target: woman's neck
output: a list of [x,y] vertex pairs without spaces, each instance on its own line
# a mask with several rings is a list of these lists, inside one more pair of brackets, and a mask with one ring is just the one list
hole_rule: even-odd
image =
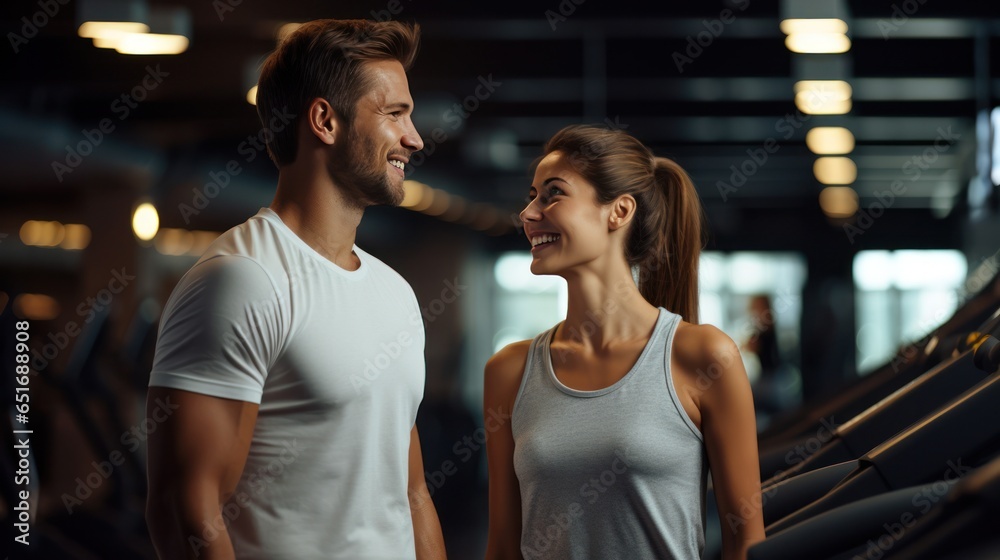
[[624,273],[600,275],[575,275],[567,278],[568,292],[567,317],[556,333],[556,339],[562,342],[579,345],[596,350],[606,349],[623,341],[628,341],[647,336],[659,313],[658,308],[645,300],[634,283],[630,271]]

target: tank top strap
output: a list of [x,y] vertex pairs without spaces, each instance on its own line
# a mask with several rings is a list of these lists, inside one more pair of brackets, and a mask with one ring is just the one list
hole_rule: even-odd
[[666,380],[658,380],[661,384],[665,381],[670,402],[682,422],[698,440],[703,441],[703,435],[691,418],[684,407],[677,390],[671,365],[671,359],[673,352],[673,347],[676,331],[682,320],[680,314],[672,314],[670,324],[664,331],[665,340],[663,345],[662,370],[665,374]]
[[551,337],[558,324],[536,335],[529,346],[519,388],[512,407],[512,415],[516,414],[516,411],[525,399],[526,395],[533,396],[539,393],[539,385],[543,384],[546,371],[545,365],[543,361],[546,355],[543,347]]
[[669,368],[669,361],[664,362],[664,357],[669,355],[672,336],[680,317],[662,307],[659,307],[659,314],[651,335],[630,374],[633,378],[631,383],[640,383],[647,387],[652,383],[662,383],[662,372],[659,366],[665,362]]

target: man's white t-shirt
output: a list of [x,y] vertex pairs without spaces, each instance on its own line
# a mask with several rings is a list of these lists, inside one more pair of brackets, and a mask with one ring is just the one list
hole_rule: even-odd
[[[222,509],[239,559],[414,559],[414,538],[407,492],[410,435],[425,385],[424,329],[417,300],[409,284],[391,268],[355,245],[353,249],[362,264],[356,271],[344,270],[316,252],[290,230],[270,208],[262,208],[254,217],[222,234],[178,283],[166,305],[161,321],[150,384],[260,404],[259,413],[245,468],[235,494]],[[213,527],[204,527],[200,534],[189,536],[189,545],[199,550],[217,536]]]

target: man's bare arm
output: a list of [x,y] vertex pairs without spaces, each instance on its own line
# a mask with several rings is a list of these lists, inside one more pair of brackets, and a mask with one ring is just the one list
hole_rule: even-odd
[[232,495],[243,471],[256,422],[259,405],[248,402],[219,398],[181,390],[150,386],[147,398],[147,411],[164,402],[174,411],[151,432],[147,441],[149,490],[146,507],[146,518],[153,543],[160,558],[168,559],[197,558],[201,560],[234,559],[233,547],[221,515],[221,504]]
[[436,510],[426,484],[420,442],[416,427],[411,430],[411,438],[409,450],[408,488],[409,500],[415,540],[417,560],[446,560],[446,554],[443,536]]

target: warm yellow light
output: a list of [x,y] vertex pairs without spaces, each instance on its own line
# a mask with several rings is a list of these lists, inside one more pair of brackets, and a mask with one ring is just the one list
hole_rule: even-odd
[[424,194],[428,187],[421,182],[410,180],[405,180],[403,185],[404,189],[404,197],[400,205],[402,207],[412,209],[424,199]]
[[215,231],[191,231],[180,228],[161,228],[153,240],[154,248],[162,254],[172,256],[180,256],[184,255],[195,256],[200,256],[221,234]]
[[129,33],[121,36],[114,47],[117,52],[122,54],[143,55],[173,55],[182,53],[187,50],[189,43],[188,38],[182,35],[142,33]]
[[192,231],[191,233],[192,243],[190,248],[186,253],[192,256],[201,256],[215,240],[219,237],[220,233],[213,231]]
[[858,198],[857,194],[851,187],[843,186],[831,186],[823,189],[820,194],[819,199],[822,211],[828,216],[834,218],[846,218],[852,216],[857,212],[858,206]]
[[840,80],[802,80],[794,83],[794,91],[796,94],[813,92],[816,96],[826,99],[835,100],[843,100],[850,99],[852,95],[852,88],[848,82]]
[[797,108],[803,113],[817,115],[839,115],[849,113],[852,107],[852,102],[850,99],[844,100],[823,100],[817,97],[810,92],[803,92],[795,95],[795,103]]
[[258,103],[256,102],[257,96],[258,86],[254,85],[248,90],[246,97],[247,101],[252,105],[256,105]]
[[852,87],[847,82],[838,80],[805,80],[797,82],[794,86],[796,107],[805,114],[843,114],[849,112],[851,108]]
[[279,29],[277,33],[277,42],[280,43],[282,42],[302,25],[301,23],[287,23],[282,25]]
[[41,236],[41,227],[39,222],[34,220],[29,220],[22,225],[19,232],[20,240],[26,245],[36,245]]
[[42,244],[48,247],[53,247],[59,245],[63,240],[65,236],[65,226],[57,221],[52,221],[48,222],[45,222],[46,233],[45,238]]
[[148,33],[150,29],[145,23],[132,22],[89,21],[81,24],[77,31],[80,37],[95,39],[113,39],[127,33]]
[[815,18],[813,19],[789,19],[783,20],[780,24],[781,31],[787,35],[803,33],[820,33],[845,34],[848,29],[847,23],[842,20],[834,18]]
[[409,208],[414,211],[422,212],[431,207],[434,202],[436,194],[434,189],[424,184],[421,184],[421,197],[414,205]]
[[117,35],[116,37],[102,38],[93,38],[93,45],[97,48],[110,49],[114,49],[118,44],[121,37]]
[[64,227],[65,234],[60,244],[61,248],[69,250],[81,250],[88,246],[91,239],[91,232],[90,228],[82,224],[66,224]]
[[159,228],[159,220],[156,208],[151,203],[142,203],[136,209],[133,214],[132,223],[133,230],[136,236],[140,239],[146,241],[153,239],[156,235]]
[[50,296],[42,294],[24,293],[19,295],[14,299],[13,306],[15,314],[26,319],[37,320],[52,320],[58,317],[60,311],[60,307],[57,301]]
[[817,180],[822,184],[835,185],[848,185],[854,182],[857,177],[857,168],[854,162],[850,158],[844,157],[819,157],[814,164],[814,174]]
[[785,42],[786,48],[795,53],[814,54],[837,54],[847,52],[851,46],[851,42],[849,38],[843,34],[825,33],[796,33],[786,37]]
[[854,150],[855,143],[855,139],[852,133],[848,129],[841,127],[815,127],[808,131],[806,135],[806,142],[807,146],[814,154],[827,155],[847,154]]
[[450,203],[450,195],[445,191],[438,189],[434,189],[434,195],[432,204],[427,207],[423,212],[428,215],[435,216],[439,216],[443,214],[448,210]]
[[465,212],[467,204],[463,198],[455,196],[451,197],[449,206],[447,210],[439,216],[440,219],[453,222],[460,220]]
[[29,220],[23,224],[19,232],[22,242],[26,245],[44,247],[54,247],[63,242],[66,235],[66,227],[58,221],[47,221]]
[[66,229],[64,225],[57,221],[48,222],[48,228],[49,234],[47,239],[45,245],[50,247],[54,247],[62,243],[65,238],[66,233]]

